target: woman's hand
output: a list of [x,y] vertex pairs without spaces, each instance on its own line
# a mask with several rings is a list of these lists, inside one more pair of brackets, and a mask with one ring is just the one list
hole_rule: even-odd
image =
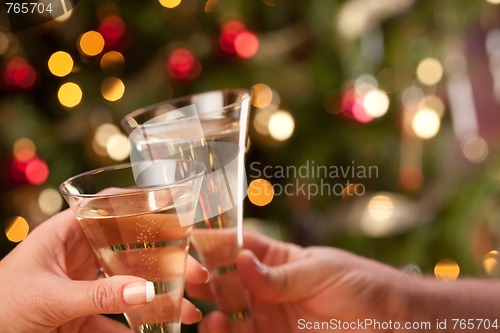
[[[42,333],[48,332],[69,333],[102,333],[106,332],[123,333],[131,332],[126,326],[107,317],[98,315],[105,313],[121,313],[136,310],[148,303],[151,293],[148,294],[147,281],[141,278],[132,276],[118,276],[98,279],[99,265],[90,245],[71,211],[67,210],[54,216],[35,229],[31,234],[0,262],[0,326],[3,332],[19,332]],[[208,272],[190,256],[187,268],[188,283],[196,285],[208,281]],[[181,318],[182,322],[188,324],[201,320],[201,312],[184,299]]]

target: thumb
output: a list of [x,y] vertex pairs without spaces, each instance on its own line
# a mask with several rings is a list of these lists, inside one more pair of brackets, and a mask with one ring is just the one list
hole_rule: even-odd
[[59,302],[59,304],[64,304],[63,312],[66,320],[70,320],[81,317],[97,314],[105,314],[129,312],[140,308],[153,300],[155,296],[154,284],[141,278],[130,276],[112,276],[114,277],[105,278],[92,281],[67,281],[69,285],[65,288],[63,294],[64,300]]
[[239,253],[237,264],[239,273],[243,282],[252,295],[258,298],[275,303],[294,301],[310,297],[317,282],[313,275],[307,274],[309,265],[307,261],[299,262],[294,262],[272,267],[263,265],[250,250],[243,250]]

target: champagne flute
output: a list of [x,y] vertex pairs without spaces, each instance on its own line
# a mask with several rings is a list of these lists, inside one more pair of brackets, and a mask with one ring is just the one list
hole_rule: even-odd
[[140,309],[124,314],[134,333],[180,333],[180,314],[184,288],[184,278],[193,219],[200,187],[205,170],[203,165],[195,161],[173,160],[164,160],[150,163],[121,164],[94,170],[72,177],[61,184],[60,190],[76,216],[98,259],[106,276],[121,275],[132,275],[141,277],[153,283],[155,296],[154,300]]
[[248,113],[250,108],[251,96],[249,91],[242,89],[228,89],[191,95],[170,100],[145,108],[137,110],[124,117],[121,125],[129,134],[132,149],[131,158],[138,160],[153,160],[165,158],[186,158],[202,162],[207,170],[200,193],[195,220],[200,222],[193,225],[192,244],[198,256],[211,274],[211,288],[219,309],[226,314],[231,324],[232,331],[240,333],[253,332],[253,324],[250,317],[250,303],[249,296],[236,272],[236,257],[242,246],[242,226],[243,212],[242,201],[246,194],[246,178],[244,168],[244,153],[247,136]]

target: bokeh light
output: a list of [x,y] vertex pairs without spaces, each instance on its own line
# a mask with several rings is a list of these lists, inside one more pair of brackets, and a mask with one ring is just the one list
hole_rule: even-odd
[[482,263],[483,268],[485,272],[489,275],[497,275],[500,273],[499,258],[499,252],[495,250],[493,250],[484,255]]
[[486,2],[497,5],[500,4],[500,0],[486,0]]
[[390,105],[389,99],[386,92],[382,90],[378,89],[372,89],[366,93],[363,99],[363,106],[365,111],[368,115],[372,117],[377,118],[381,117],[386,114],[389,108],[389,103]]
[[245,26],[242,22],[238,21],[230,21],[223,24],[219,40],[219,44],[221,48],[225,53],[232,54],[236,53],[235,42],[239,34],[247,31]]
[[13,152],[15,159],[22,162],[26,162],[34,158],[36,154],[36,147],[34,143],[31,139],[23,137],[16,140],[13,146]]
[[406,88],[405,88],[402,94],[401,95],[401,100],[405,108],[409,110],[415,110],[420,107],[419,106],[422,100],[425,96],[424,93],[421,88],[420,88],[416,86],[410,86]]
[[200,74],[201,69],[201,65],[199,62],[190,50],[184,48],[180,48],[175,50],[170,54],[167,65],[167,70],[170,76],[176,79],[192,79],[196,77]]
[[258,52],[259,46],[259,41],[256,35],[253,32],[245,31],[238,34],[235,39],[234,44],[235,51],[238,56],[242,58],[250,58],[254,56]]
[[109,139],[106,144],[106,149],[108,156],[112,159],[116,161],[121,161],[126,159],[129,155],[129,144],[127,136],[121,133],[117,133],[112,135]]
[[394,207],[392,200],[388,196],[382,195],[376,195],[369,201],[368,206],[368,212],[370,216],[374,219],[379,221],[383,221],[387,220],[391,217],[393,213]]
[[64,106],[70,108],[77,106],[81,102],[83,94],[81,89],[78,84],[72,82],[68,82],[63,84],[60,88],[58,92],[58,98],[60,103]]
[[344,91],[342,98],[341,107],[343,115],[348,118],[353,119],[361,123],[366,123],[370,122],[374,119],[372,116],[368,115],[366,111],[363,106],[363,102],[362,97],[356,93],[354,89]]
[[10,44],[10,40],[9,35],[1,31],[0,32],[0,55],[2,55],[6,53],[9,48]]
[[63,205],[63,200],[61,196],[57,190],[52,188],[48,188],[43,190],[40,194],[38,198],[38,204],[40,209],[44,214],[48,215],[52,215],[60,211]]
[[253,105],[258,108],[264,108],[268,106],[271,102],[273,99],[273,92],[270,87],[264,84],[259,83],[252,86],[252,105]]
[[120,79],[112,77],[114,78],[108,78],[104,80],[101,86],[101,92],[104,98],[105,99],[112,102],[117,101],[123,97],[125,90],[125,85]]
[[10,222],[5,230],[5,234],[8,240],[12,242],[17,243],[25,239],[29,232],[29,225],[25,218],[19,216],[15,216]]
[[421,83],[425,85],[430,86],[437,84],[442,78],[444,70],[441,63],[437,59],[433,58],[426,58],[419,63],[416,74],[418,79]]
[[35,185],[39,185],[44,183],[47,179],[49,175],[49,169],[46,163],[42,160],[38,158],[34,158],[27,163],[25,170],[26,179],[30,184]]
[[181,0],[159,0],[160,4],[164,7],[169,8],[174,8],[178,6],[181,2]]
[[116,45],[120,41],[124,35],[126,28],[125,22],[122,19],[122,18],[116,15],[111,15],[104,18],[100,24],[98,30],[103,37],[106,45],[111,47]]
[[103,55],[100,61],[100,64],[101,68],[105,73],[112,74],[120,73],[123,69],[125,64],[125,60],[123,55],[119,52],[115,51],[109,51]]
[[35,83],[37,78],[37,74],[35,70],[24,58],[20,57],[15,57],[8,63],[4,73],[4,78],[7,84],[11,86],[16,87],[23,89],[28,89],[32,87]]
[[354,85],[354,89],[357,95],[363,96],[373,89],[377,89],[378,87],[378,82],[376,78],[372,75],[370,74],[362,74],[356,78]]
[[438,96],[432,95],[428,95],[424,97],[423,97],[420,102],[418,107],[421,109],[426,108],[434,110],[438,115],[441,119],[443,117],[445,110],[445,106],[442,100]]
[[441,123],[439,116],[434,110],[428,108],[424,108],[417,111],[413,117],[412,122],[412,128],[416,136],[423,139],[430,139],[434,137],[439,131]]
[[99,32],[95,31],[89,31],[80,36],[78,43],[78,47],[80,52],[85,55],[90,56],[95,56],[103,51],[105,45],[105,41],[103,37]]
[[364,194],[365,190],[364,191],[363,185],[359,184],[352,183],[346,186],[345,186],[343,191],[342,192],[342,200],[346,201],[352,198],[357,197],[363,194]]
[[435,265],[434,270],[434,274],[437,279],[442,280],[448,281],[452,281],[457,279],[460,273],[460,268],[457,262],[453,260],[449,259],[444,259],[442,260],[441,260]]
[[94,140],[98,145],[105,148],[110,137],[116,134],[120,134],[120,130],[116,125],[109,123],[105,123],[98,126],[95,132],[94,139]]
[[401,185],[405,188],[409,190],[416,190],[420,189],[422,185],[424,180],[424,176],[421,170],[414,166],[407,166],[402,169],[399,176]]
[[270,136],[276,140],[283,141],[289,139],[293,133],[295,128],[295,122],[292,116],[289,112],[281,110],[272,113],[269,120],[268,128]]
[[48,61],[48,67],[51,73],[56,76],[61,77],[68,75],[72,71],[74,63],[71,55],[66,52],[58,51],[51,55]]
[[268,204],[273,200],[274,194],[274,189],[271,183],[264,179],[259,178],[252,181],[249,185],[247,193],[250,201],[255,205],[260,206],[264,206]]
[[262,110],[258,110],[255,115],[253,122],[254,127],[257,132],[263,135],[269,135],[269,121],[271,117],[272,113],[273,112]]
[[479,163],[485,160],[488,156],[489,150],[487,142],[481,137],[477,135],[473,135],[467,137],[463,139],[461,144],[462,152],[465,158],[471,162],[475,163]]

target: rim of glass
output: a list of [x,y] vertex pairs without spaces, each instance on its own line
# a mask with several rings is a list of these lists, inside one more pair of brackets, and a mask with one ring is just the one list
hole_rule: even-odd
[[[81,193],[77,194],[66,191],[63,187],[67,184],[75,180],[75,179],[101,173],[112,170],[118,170],[127,168],[131,169],[133,164],[129,162],[111,165],[87,171],[70,177],[59,186],[59,190],[64,196],[79,198],[94,198],[98,197],[103,198],[117,197],[134,195],[147,192],[156,191],[164,189],[184,183],[194,179],[204,174],[207,168],[200,162],[193,160],[169,159],[172,161],[192,163],[193,164],[200,168],[200,170],[189,176],[178,181],[163,185],[152,186],[143,188],[139,187],[130,192],[122,193],[113,193],[105,194],[93,193],[95,194]],[[136,164],[140,164],[143,162],[138,162]]]
[[251,90],[242,88],[234,88],[230,89],[224,89],[214,90],[190,94],[162,101],[142,108],[137,109],[125,115],[121,121],[122,126],[130,128],[136,128],[140,126],[155,126],[159,124],[140,124],[136,122],[138,125],[131,125],[127,120],[131,118],[134,119],[138,116],[152,111],[165,104],[171,104],[176,103],[180,101],[189,99],[196,96],[218,92],[231,92],[238,93],[236,92],[246,93],[247,95],[239,100],[208,112],[204,112],[203,115],[208,115],[241,105],[245,100],[250,100],[252,96]]

